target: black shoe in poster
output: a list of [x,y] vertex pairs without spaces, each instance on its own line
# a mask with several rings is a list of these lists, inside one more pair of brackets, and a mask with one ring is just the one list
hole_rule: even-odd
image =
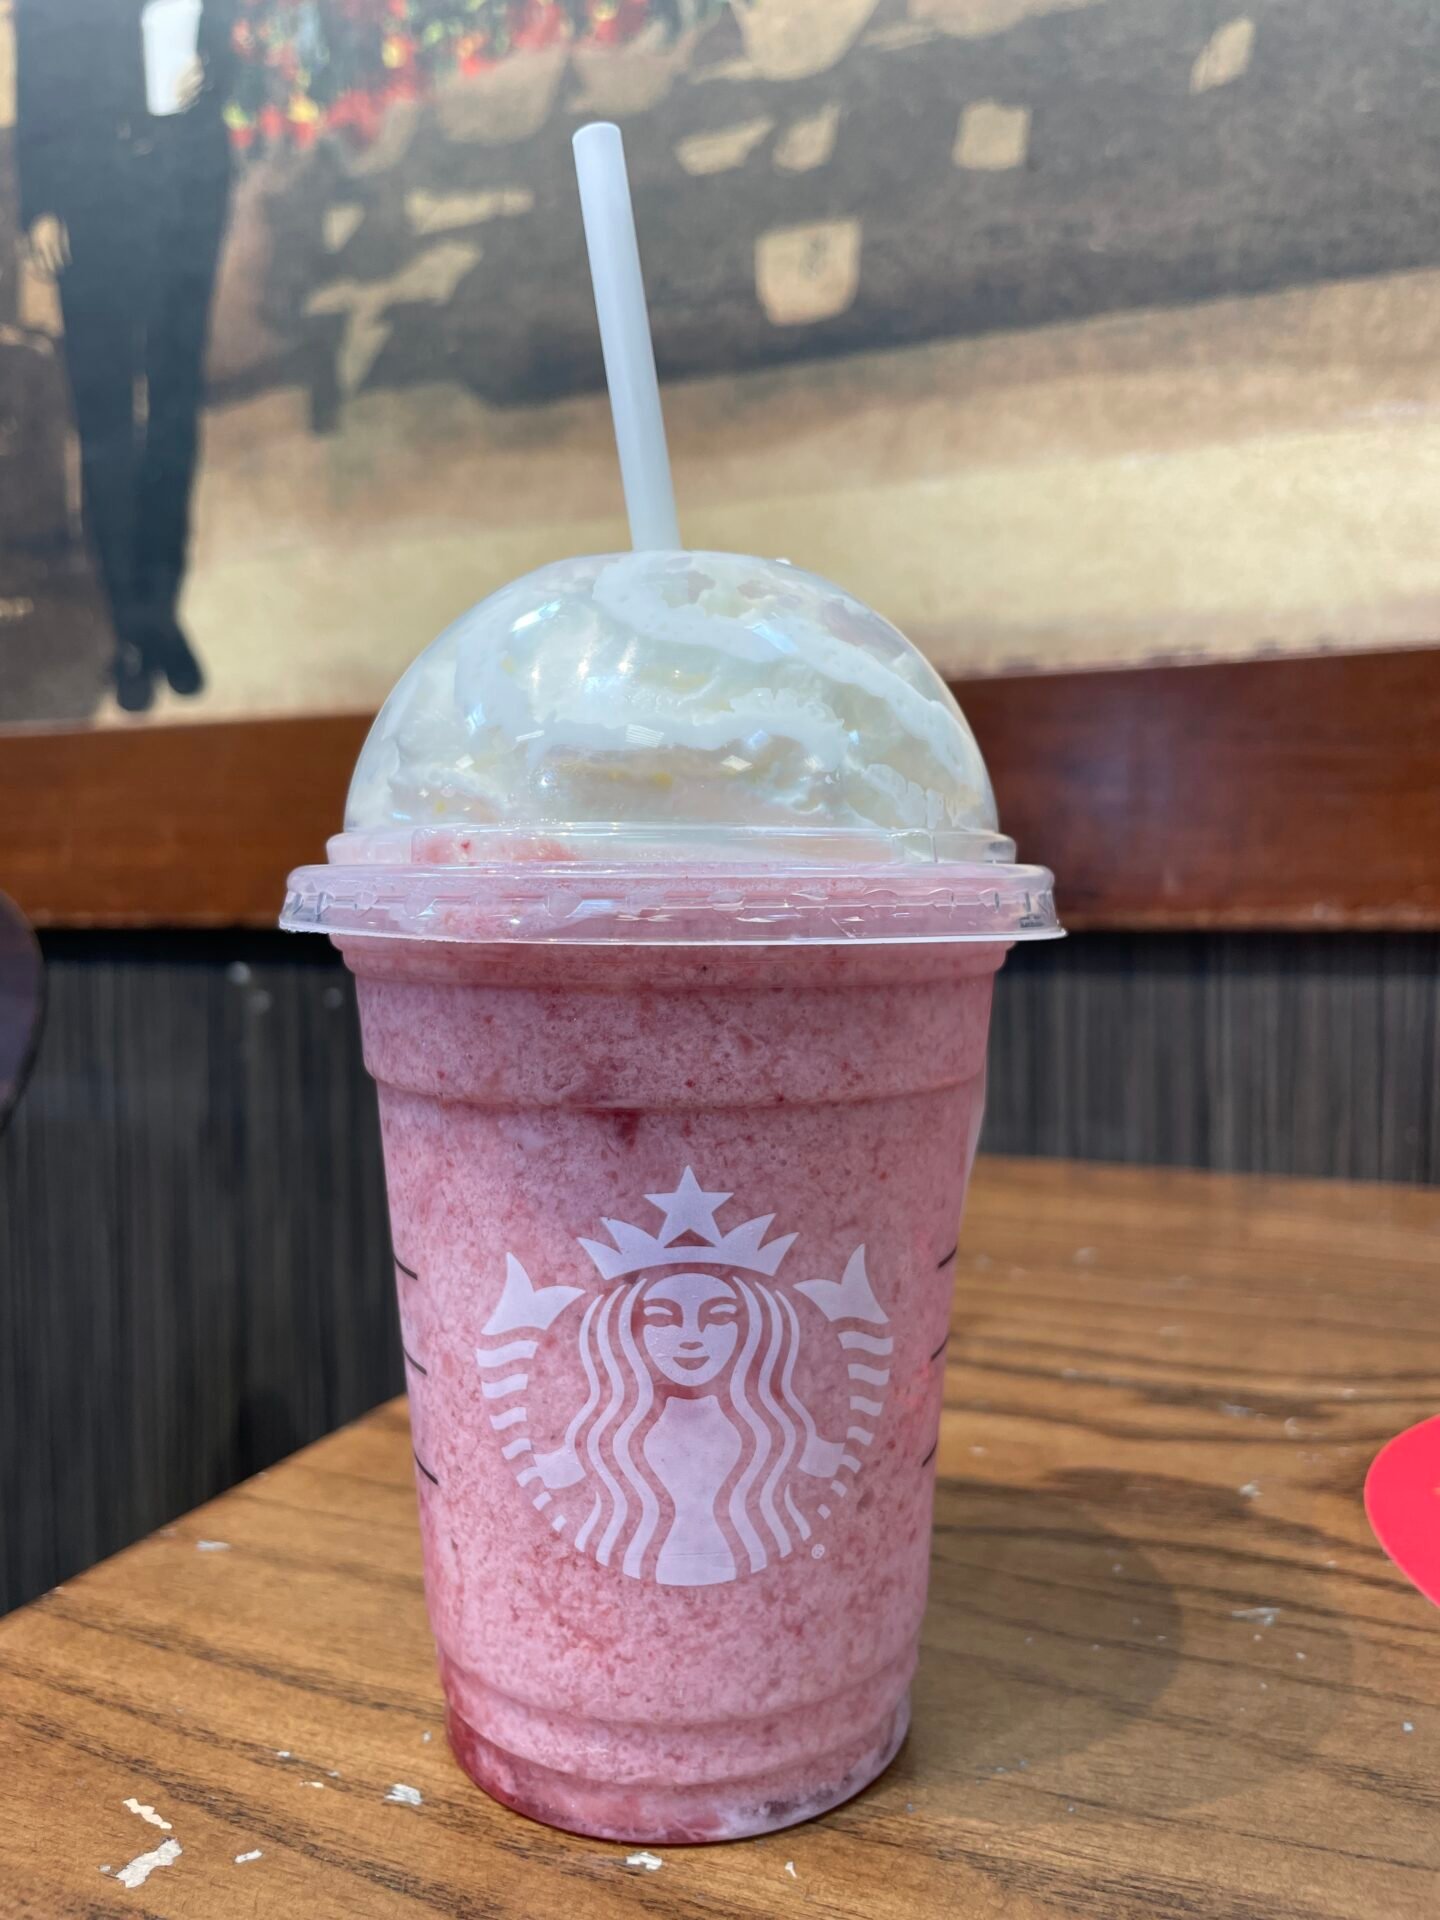
[[117,704],[126,712],[136,713],[148,710],[155,700],[152,669],[144,651],[132,641],[121,640],[117,642],[113,671]]
[[151,668],[156,674],[162,674],[175,694],[191,698],[202,691],[205,683],[203,670],[183,630],[172,614],[156,620],[147,632],[144,652]]

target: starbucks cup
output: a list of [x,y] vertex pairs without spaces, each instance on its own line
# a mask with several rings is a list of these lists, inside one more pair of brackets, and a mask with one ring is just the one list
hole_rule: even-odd
[[202,9],[201,0],[148,0],[141,12],[142,40],[147,110],[154,118],[172,117],[184,110],[183,90],[186,77],[196,60]]
[[979,751],[944,685],[903,637],[839,589],[789,567],[727,555],[638,554],[568,562],[516,583],[468,615],[413,666],[375,724],[329,864],[293,874],[283,924],[329,934],[355,975],[367,1062],[379,1097],[430,1611],[456,1758],[493,1797],[552,1825],[627,1842],[715,1841],[777,1829],[835,1806],[877,1776],[905,1738],[925,1591],[956,1235],[982,1115],[991,984],[1011,945],[1057,934],[1049,873],[1020,865],[999,833]]

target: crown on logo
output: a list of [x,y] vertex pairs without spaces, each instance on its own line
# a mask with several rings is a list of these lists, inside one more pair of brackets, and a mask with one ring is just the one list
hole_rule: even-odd
[[[615,1242],[614,1247],[583,1238],[579,1241],[606,1282],[652,1267],[692,1264],[722,1264],[771,1277],[797,1236],[792,1233],[762,1245],[775,1215],[771,1214],[750,1220],[723,1234],[713,1219],[717,1210],[734,1196],[703,1191],[688,1166],[674,1192],[646,1195],[647,1200],[666,1216],[658,1236],[625,1222],[606,1218],[602,1221]],[[675,1244],[685,1235],[697,1236],[685,1244]]]

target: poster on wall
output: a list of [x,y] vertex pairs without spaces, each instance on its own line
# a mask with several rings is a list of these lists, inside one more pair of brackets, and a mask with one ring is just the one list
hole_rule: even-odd
[[1396,0],[857,0],[0,0],[0,723],[80,726],[374,709],[412,654],[470,602],[529,566],[625,542],[569,145],[584,119],[618,119],[627,143],[685,533],[694,545],[776,554],[838,578],[908,631],[951,676],[1426,643],[1440,626],[1440,556],[1427,508],[1440,458],[1440,238],[1432,203],[1440,165],[1440,12]]

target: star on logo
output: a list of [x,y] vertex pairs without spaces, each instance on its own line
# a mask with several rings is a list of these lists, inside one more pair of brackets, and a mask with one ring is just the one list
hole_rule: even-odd
[[658,1238],[667,1246],[689,1231],[711,1245],[717,1245],[723,1237],[714,1217],[718,1208],[734,1196],[729,1192],[706,1192],[699,1185],[691,1169],[687,1166],[676,1189],[669,1193],[646,1194],[647,1200],[665,1214],[665,1221]]
[[578,1241],[607,1283],[650,1268],[678,1266],[696,1262],[729,1264],[771,1278],[796,1237],[793,1233],[766,1243],[765,1238],[775,1215],[758,1216],[725,1233],[715,1222],[716,1211],[733,1197],[729,1192],[703,1190],[688,1166],[675,1191],[645,1196],[664,1216],[664,1225],[658,1236],[621,1219],[604,1218],[603,1224],[613,1238],[614,1245],[583,1238]]

